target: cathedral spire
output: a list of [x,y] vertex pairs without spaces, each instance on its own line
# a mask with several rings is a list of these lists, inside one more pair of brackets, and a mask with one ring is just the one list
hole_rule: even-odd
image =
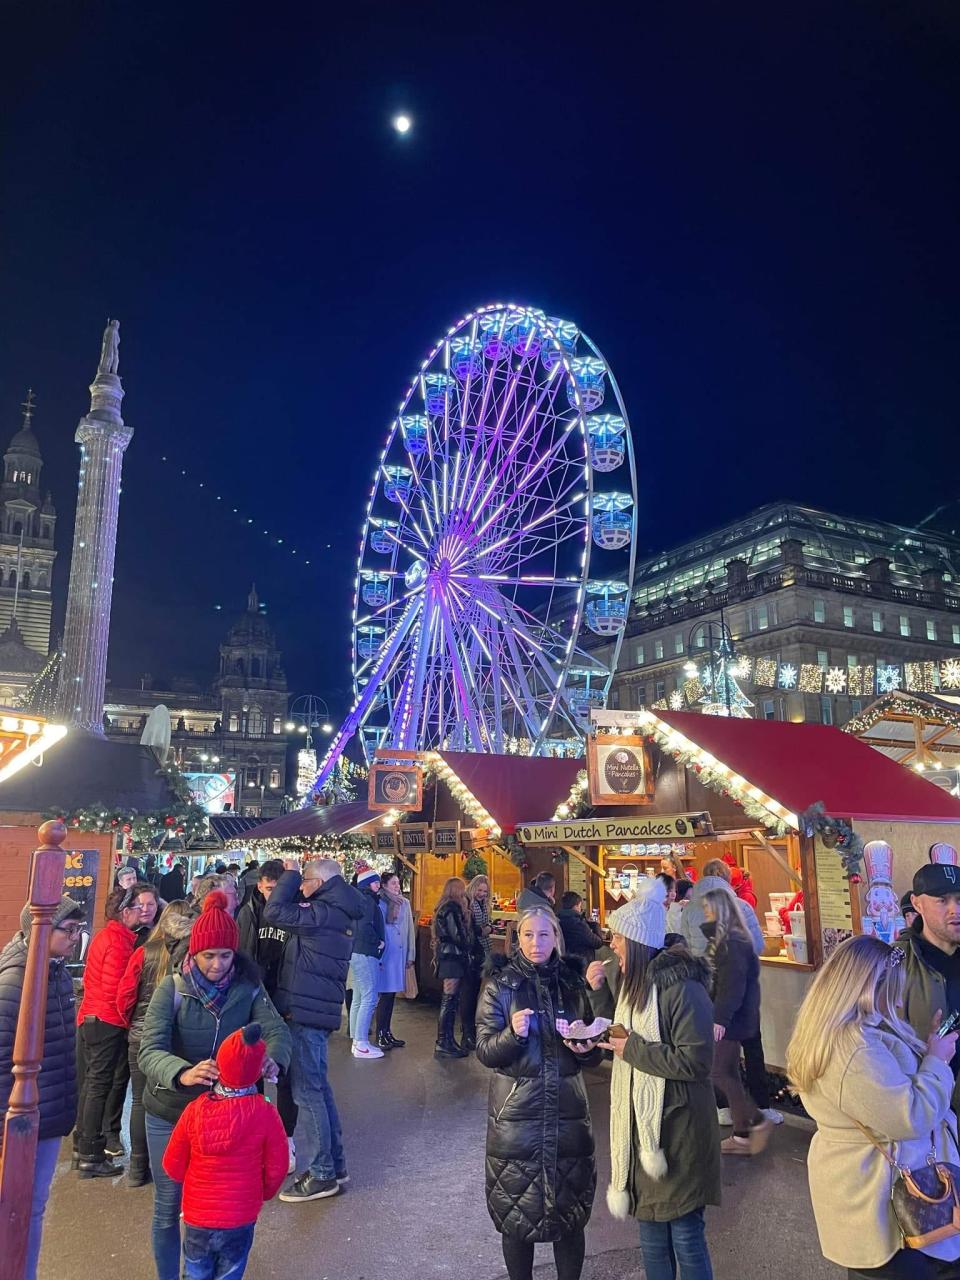
[[26,429],[32,430],[32,419],[35,406],[35,398],[32,388],[28,389],[26,400],[22,403],[21,407],[24,411],[22,427]]
[[248,604],[247,606],[248,612],[255,614],[259,612],[259,600],[256,589],[255,582],[251,587],[248,597]]

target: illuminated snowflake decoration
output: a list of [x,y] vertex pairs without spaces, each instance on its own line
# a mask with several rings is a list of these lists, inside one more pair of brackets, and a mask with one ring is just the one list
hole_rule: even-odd
[[790,690],[795,688],[797,683],[798,673],[796,666],[789,663],[785,663],[780,666],[778,683],[780,688],[786,690]]
[[876,671],[876,686],[879,694],[893,693],[899,690],[901,686],[901,671],[898,665],[878,664]]
[[941,664],[940,679],[943,686],[951,688],[955,688],[960,687],[960,659],[946,659]]
[[735,660],[730,666],[729,671],[731,675],[738,679],[749,679],[752,673],[753,661],[751,657],[744,655]]
[[677,711],[683,710],[684,704],[684,698],[681,692],[678,690],[671,693],[669,697],[669,703],[670,709]]
[[842,668],[838,667],[828,668],[825,678],[825,686],[827,693],[834,694],[841,694],[846,690],[847,676],[847,672]]

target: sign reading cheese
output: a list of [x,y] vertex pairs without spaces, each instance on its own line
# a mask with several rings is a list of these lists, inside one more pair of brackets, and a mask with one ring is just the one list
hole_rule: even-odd
[[711,834],[712,823],[709,813],[703,811],[673,815],[654,815],[642,817],[626,817],[596,818],[539,824],[523,824],[516,827],[516,835],[521,842],[527,844],[595,843],[600,844],[630,842],[655,838],[675,838]]

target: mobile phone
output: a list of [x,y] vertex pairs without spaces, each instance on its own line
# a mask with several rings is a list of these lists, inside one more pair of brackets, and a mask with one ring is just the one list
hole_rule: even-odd
[[943,1038],[954,1031],[960,1022],[960,1010],[955,1010],[947,1016],[935,1033],[938,1038]]

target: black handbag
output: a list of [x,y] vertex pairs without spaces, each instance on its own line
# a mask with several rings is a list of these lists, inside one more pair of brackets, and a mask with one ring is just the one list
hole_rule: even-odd
[[896,1173],[891,1195],[893,1209],[906,1247],[921,1250],[960,1233],[960,1166],[935,1159],[935,1136],[931,1133],[931,1151],[924,1166],[911,1170],[903,1169],[863,1125],[856,1122],[863,1133]]

